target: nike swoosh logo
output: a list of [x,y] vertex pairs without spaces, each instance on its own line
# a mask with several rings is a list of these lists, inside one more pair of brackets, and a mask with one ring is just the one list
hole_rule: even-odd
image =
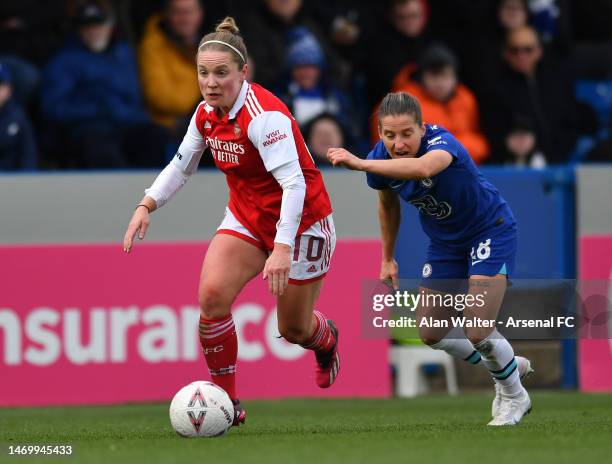
[[472,266],[481,262],[485,260],[478,260],[476,261],[472,261],[472,265],[471,263]]

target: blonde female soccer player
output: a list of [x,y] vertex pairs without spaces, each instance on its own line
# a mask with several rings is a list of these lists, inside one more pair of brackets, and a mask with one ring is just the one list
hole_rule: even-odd
[[204,149],[210,148],[216,166],[225,174],[229,188],[229,201],[224,218],[206,253],[199,282],[199,299],[201,314],[199,329],[201,345],[213,381],[227,391],[236,406],[235,426],[244,423],[246,415],[238,400],[235,387],[237,339],[230,306],[247,283],[262,271],[271,291],[277,298],[279,333],[288,341],[314,351],[316,359],[316,383],[324,389],[334,384],[339,369],[338,331],[334,323],[314,308],[323,279],[329,268],[336,241],[331,204],[320,173],[315,167],[296,122],[284,104],[274,95],[259,85],[247,82],[247,49],[233,18],[228,17],[200,41],[196,60],[199,84],[204,100],[195,111],[186,134],[174,158],[155,180],[135,210],[124,237],[124,250],[130,253],[136,233],[143,240],[150,222],[149,214],[169,201],[196,170]]
[[[418,207],[421,226],[430,239],[426,262],[423,267],[421,290],[424,294],[449,291],[450,279],[468,280],[468,293],[472,295],[473,304],[463,310],[466,321],[471,321],[474,326],[462,328],[418,324],[422,340],[427,344],[473,364],[484,364],[494,378],[496,389],[490,425],[515,425],[531,408],[530,398],[519,379],[532,371],[528,360],[514,355],[512,346],[489,322],[497,317],[505,291],[507,277],[513,272],[517,239],[517,226],[511,210],[494,186],[483,177],[466,150],[453,135],[440,126],[423,124],[420,103],[411,95],[400,92],[388,94],[382,101],[378,114],[378,125],[381,138],[364,161],[342,148],[329,148],[328,158],[332,164],[366,172],[368,185],[379,191],[379,214],[383,254],[380,277],[398,289],[398,263],[393,259],[400,221],[400,198]],[[449,320],[454,313],[436,303],[420,305],[417,309],[417,320]],[[479,305],[474,303],[480,293]]]

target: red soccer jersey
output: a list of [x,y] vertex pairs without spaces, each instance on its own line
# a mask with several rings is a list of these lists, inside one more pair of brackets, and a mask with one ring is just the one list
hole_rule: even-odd
[[219,118],[212,107],[206,104],[200,105],[196,113],[195,122],[213,156],[215,165],[225,173],[229,189],[229,208],[238,220],[269,249],[273,249],[277,223],[280,217],[283,190],[270,171],[277,167],[295,159],[299,160],[306,185],[306,190],[301,221],[297,232],[298,236],[316,222],[331,214],[332,208],[321,174],[316,168],[295,120],[285,105],[273,94],[257,84],[250,84],[245,81],[237,100],[230,112]]

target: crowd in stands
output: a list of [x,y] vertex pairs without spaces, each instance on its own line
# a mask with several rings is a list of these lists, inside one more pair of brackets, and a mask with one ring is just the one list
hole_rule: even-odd
[[[364,156],[379,137],[375,113],[379,102],[388,91],[407,91],[420,100],[425,121],[446,127],[465,145],[476,163],[533,167],[589,161],[612,161],[612,27],[612,0],[380,0],[213,0],[3,0],[0,4],[0,171],[130,168],[155,168],[164,166],[176,151],[200,97],[194,60],[200,38],[227,14],[235,17],[248,46],[249,79],[275,92],[291,110],[318,165],[325,167],[327,147],[345,146]],[[201,166],[212,166],[212,158],[204,156]]]

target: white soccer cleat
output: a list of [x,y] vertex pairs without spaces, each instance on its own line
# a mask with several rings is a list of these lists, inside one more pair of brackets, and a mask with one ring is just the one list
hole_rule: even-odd
[[[520,356],[515,356],[516,361],[520,379],[522,381],[531,375],[534,371],[529,360],[527,358]],[[494,381],[495,392],[495,396],[492,405],[491,417],[495,417],[499,409],[501,402],[501,385],[496,381]]]
[[514,397],[507,396],[502,394],[501,397],[501,403],[497,415],[486,425],[493,426],[510,426],[518,424],[523,417],[530,412],[532,407],[530,398],[526,390],[523,388],[521,393]]

